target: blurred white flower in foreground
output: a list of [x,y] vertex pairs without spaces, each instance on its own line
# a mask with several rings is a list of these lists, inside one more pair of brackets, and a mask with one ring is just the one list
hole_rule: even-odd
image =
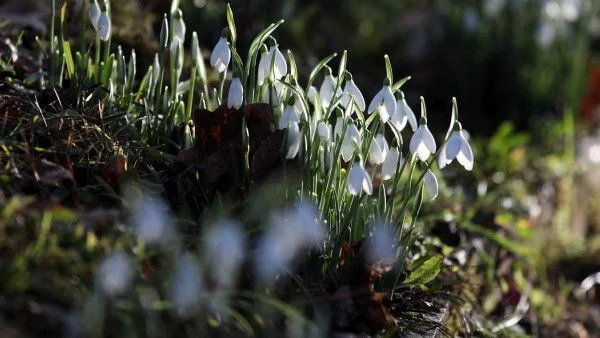
[[362,165],[358,162],[353,165],[348,175],[347,182],[347,190],[350,195],[359,195],[363,191],[369,195],[371,195],[373,191],[373,188],[371,180],[368,174]]
[[146,244],[158,244],[163,243],[169,240],[172,233],[171,231],[168,208],[161,199],[151,196],[140,196],[134,203],[132,208],[133,208],[132,222],[137,235]]
[[210,60],[211,65],[216,71],[220,73],[226,71],[228,67],[231,57],[231,52],[229,48],[229,44],[226,38],[222,36],[217,43],[212,52]]
[[260,239],[255,258],[255,270],[257,278],[262,282],[267,284],[272,283],[277,275],[286,270],[293,259],[302,248],[311,247],[319,247],[324,239],[324,230],[318,218],[318,214],[316,208],[311,204],[306,202],[302,202],[282,212],[274,214],[268,224],[266,234]]
[[241,265],[244,259],[246,246],[244,236],[239,223],[233,221],[225,220],[211,225],[204,237],[206,241],[204,246],[205,254],[211,268],[212,276],[219,287],[232,287],[235,283]]
[[391,227],[378,224],[372,231],[372,236],[367,243],[367,259],[370,264],[380,264],[386,262],[394,262],[396,255],[396,251],[394,247],[394,233]]
[[129,288],[134,276],[134,267],[131,257],[125,253],[114,253],[103,259],[96,272],[96,280],[102,291],[107,295],[111,297],[118,296],[124,293]]
[[180,316],[185,317],[189,316],[195,312],[200,305],[200,294],[203,288],[203,278],[199,263],[193,255],[187,254],[178,260],[171,282],[170,289],[170,299],[174,309]]

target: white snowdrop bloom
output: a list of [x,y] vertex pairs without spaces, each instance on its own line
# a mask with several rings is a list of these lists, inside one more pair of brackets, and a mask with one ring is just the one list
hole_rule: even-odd
[[407,103],[404,97],[403,97],[397,101],[397,109],[395,113],[391,118],[392,122],[398,131],[402,130],[406,124],[407,120],[410,125],[414,133],[418,126],[417,120],[414,113],[410,107]]
[[117,296],[123,294],[129,288],[134,276],[134,267],[131,257],[125,253],[116,253],[108,256],[103,259],[96,273],[96,280],[102,291],[107,295],[111,297]]
[[[398,166],[399,161],[401,161],[401,155],[397,147],[392,147],[388,152],[382,167],[382,176],[383,180],[387,180],[393,177],[396,173]],[[399,164],[402,165],[402,163]]]
[[315,87],[311,85],[308,90],[307,95],[308,100],[311,104],[316,105],[318,95],[319,95],[317,90],[316,87]]
[[173,32],[173,37],[178,37],[182,42],[185,41],[186,27],[185,23],[182,16],[182,12],[179,8],[174,14],[174,16],[172,26]]
[[236,222],[228,220],[224,220],[212,225],[206,233],[205,252],[206,256],[210,263],[214,278],[219,286],[225,287],[229,287],[233,286],[236,280],[239,269],[244,259],[246,246],[240,224]]
[[298,122],[291,121],[289,125],[288,130],[287,141],[288,147],[288,151],[286,155],[286,159],[291,159],[295,158],[299,150],[300,145],[301,141],[301,135],[299,130],[299,126]]
[[339,116],[338,116],[336,120],[336,121],[334,129],[334,140],[337,140],[341,138],[344,126],[344,118]]
[[322,226],[318,220],[318,215],[316,209],[310,203],[301,203],[283,212],[275,214],[270,219],[265,236],[260,240],[255,259],[256,276],[264,283],[269,283],[273,281],[277,274],[285,270],[291,261],[302,247],[317,247],[324,241],[324,231]]
[[133,207],[132,224],[138,237],[146,244],[160,244],[170,239],[171,231],[168,207],[160,199],[150,196],[141,197],[133,203]]
[[270,53],[265,49],[261,54],[257,72],[257,81],[258,85],[263,85],[264,81],[268,77],[271,63],[270,64],[270,59],[269,57]]
[[342,143],[341,150],[342,157],[346,163],[351,160],[354,153],[356,149],[361,147],[362,142],[360,133],[356,126],[352,122],[348,124]]
[[425,123],[422,123],[417,129],[411,138],[409,146],[410,153],[417,155],[421,161],[426,161],[431,154],[436,152],[436,145],[433,136]]
[[321,104],[324,109],[329,107],[332,102],[338,96],[342,94],[339,88],[335,91],[337,84],[337,78],[330,74],[327,74],[324,79],[319,90],[319,97],[321,101]]
[[368,113],[370,114],[378,110],[381,120],[384,123],[394,114],[397,108],[397,104],[393,94],[389,85],[385,84],[379,92],[375,96],[371,102],[368,108]]
[[[355,102],[358,107],[360,111],[364,111],[366,106],[364,98],[359,88],[357,87],[352,78],[346,81],[343,92],[341,100],[341,105],[345,108],[351,103],[351,99]],[[354,107],[351,111],[355,111]]]
[[318,124],[318,134],[322,141],[327,142],[330,140],[330,126],[326,123],[324,121],[320,121]]
[[299,122],[299,116],[294,107],[292,106],[287,106],[284,110],[279,120],[278,127],[279,130],[283,129],[288,128],[290,124],[294,123],[298,124]]
[[185,254],[177,263],[170,285],[170,299],[175,310],[181,317],[187,317],[194,313],[198,308],[200,304],[200,294],[203,288],[203,278],[198,261],[190,254]]
[[210,60],[211,65],[216,71],[220,73],[226,71],[228,67],[231,57],[231,52],[229,48],[229,43],[225,37],[221,37],[213,50]]
[[99,30],[98,29],[98,23],[101,12],[101,10],[97,2],[98,1],[93,1],[93,2],[89,4],[89,11],[88,11],[91,23],[94,28],[95,31]]
[[428,169],[424,177],[424,187],[427,194],[430,199],[433,200],[437,197],[439,188],[438,186],[438,182],[436,177],[431,170]]
[[280,79],[286,75],[288,70],[287,65],[285,58],[279,49],[277,45],[274,46],[269,49],[269,67],[273,57],[275,58],[273,66],[273,72],[276,79]]
[[267,85],[267,89],[264,91],[262,103],[272,103],[274,107],[278,107],[280,103],[280,96],[283,88],[283,84],[281,82],[277,81],[273,84],[271,84]]
[[241,107],[243,100],[243,87],[239,77],[234,77],[230,85],[227,102],[227,106],[229,109],[233,108],[238,109]]
[[386,140],[383,134],[377,134],[371,142],[369,150],[369,162],[374,165],[378,165],[383,163],[386,157],[388,150],[388,145]]
[[176,35],[172,41],[170,47],[170,51],[171,63],[175,68],[179,77],[183,68],[184,56],[182,42]]
[[347,180],[347,190],[350,195],[359,195],[363,191],[369,195],[371,195],[373,191],[372,183],[370,178],[368,174],[360,162],[356,162],[353,166],[349,172]]
[[109,16],[107,12],[106,11],[102,11],[98,19],[97,28],[97,36],[100,40],[104,41],[108,41],[110,39],[111,33],[111,21]]
[[153,66],[153,77],[156,84],[157,82],[161,72],[161,65],[160,63],[158,54],[155,54],[155,56]]
[[447,142],[442,147],[438,159],[438,164],[440,168],[443,168],[455,159],[468,171],[472,170],[474,158],[471,147],[467,140],[464,136],[460,127],[452,132]]
[[395,235],[390,226],[385,226],[382,224],[377,224],[372,231],[372,237],[367,240],[366,247],[367,259],[370,264],[380,264],[388,262],[394,262],[396,256],[396,252],[394,244],[394,239]]

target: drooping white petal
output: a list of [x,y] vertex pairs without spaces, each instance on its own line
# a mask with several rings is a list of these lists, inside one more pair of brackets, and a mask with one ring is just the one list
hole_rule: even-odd
[[263,85],[264,81],[268,76],[270,67],[270,60],[269,55],[271,54],[267,51],[262,51],[258,67],[257,76],[257,81],[258,85]]
[[301,137],[299,129],[299,124],[296,122],[290,122],[288,130],[288,151],[286,155],[286,159],[291,159],[295,158],[298,153],[300,145]]
[[352,167],[348,175],[347,182],[346,186],[349,194],[355,196],[360,194],[361,190],[366,192],[368,195],[372,195],[372,183],[368,174],[361,164],[357,162]]
[[323,121],[322,121],[318,123],[318,134],[322,141],[327,142],[330,140],[330,128],[328,124]]
[[101,12],[101,10],[96,0],[94,2],[90,4],[89,9],[89,14],[90,20],[95,31],[99,30],[98,29],[98,22]]
[[369,106],[368,113],[370,114],[377,110],[378,110],[380,115],[381,121],[385,123],[395,112],[397,108],[397,104],[390,88],[392,87],[384,85],[381,90],[377,93],[371,102]]
[[458,154],[460,152],[463,140],[462,140],[461,136],[458,131],[454,130],[451,134],[446,144],[446,154],[447,158],[451,160],[455,158]]
[[410,142],[409,147],[410,152],[417,155],[421,161],[426,161],[430,154],[435,153],[436,149],[436,145],[433,137],[426,124],[421,124],[417,129],[411,138]]
[[357,128],[352,122],[347,127],[342,144],[341,151],[342,157],[346,163],[351,160],[353,155],[356,148],[360,146],[362,142],[361,138],[360,133]]
[[212,52],[210,60],[211,66],[220,73],[226,71],[230,61],[231,57],[231,52],[229,48],[229,44],[226,38],[221,37]]
[[241,107],[243,100],[243,87],[239,78],[235,77],[232,81],[230,87],[227,101],[227,105],[229,109],[233,108],[238,109]]
[[398,107],[398,111],[402,116],[406,116],[407,119],[413,131],[414,132],[418,127],[417,120],[414,113],[404,98],[403,98],[398,101],[397,102]]
[[473,164],[473,155],[471,147],[461,130],[454,130],[446,143],[442,148],[439,155],[438,162],[439,167],[442,168],[451,163],[455,159],[467,170],[472,170]]
[[360,110],[360,111],[364,111],[366,106],[364,98],[360,90],[356,85],[352,79],[350,79],[345,84],[341,100],[341,105],[346,108],[350,103],[352,98]]
[[437,197],[439,188],[437,179],[433,173],[428,169],[424,177],[424,184],[425,190],[430,199],[433,200]]
[[280,103],[280,96],[282,89],[283,85],[281,82],[277,81],[275,84],[271,84],[267,86],[267,88],[264,93],[262,102],[265,103],[272,103],[273,107],[278,107]]
[[388,151],[387,155],[383,163],[382,172],[382,176],[383,180],[387,180],[391,178],[395,175],[398,166],[398,162],[400,159],[400,153],[398,148],[394,147]]
[[371,142],[369,152],[369,161],[371,164],[378,165],[383,163],[385,159],[387,154],[388,148],[387,142],[382,134],[378,134]]
[[110,18],[107,12],[106,11],[102,11],[98,19],[97,28],[97,37],[103,41],[107,41],[110,39],[111,33],[111,23]]
[[278,125],[278,129],[284,129],[289,127],[289,125],[294,123],[298,124],[299,122],[299,117],[296,111],[293,106],[287,106],[285,110],[283,112],[280,118]]
[[337,140],[341,138],[343,130],[344,124],[344,118],[342,117],[337,117],[334,129],[334,140]]
[[472,170],[473,166],[474,158],[472,150],[470,145],[464,136],[463,135],[461,130],[459,133],[462,141],[461,143],[461,147],[460,151],[457,156],[458,161],[465,169],[469,171]]
[[398,132],[402,131],[406,125],[408,120],[406,116],[401,112],[401,109],[399,105],[396,111],[390,118],[390,122]]
[[448,145],[444,144],[440,149],[440,151],[438,157],[438,165],[440,169],[444,168],[444,167],[452,162],[452,160],[448,158],[446,149]]
[[334,98],[334,92],[337,85],[337,78],[332,75],[327,75],[324,79],[319,90],[319,95],[323,108],[327,108],[331,103]]
[[[275,57],[274,64],[274,70],[273,68],[274,74],[276,79],[280,79],[287,74],[287,64],[285,58],[278,48],[277,46],[272,46],[269,52],[270,55],[269,60],[274,56]],[[270,61],[269,64],[270,66]]]

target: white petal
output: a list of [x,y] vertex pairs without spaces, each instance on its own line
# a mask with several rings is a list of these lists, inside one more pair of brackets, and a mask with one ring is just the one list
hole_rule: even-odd
[[283,112],[280,118],[278,125],[278,129],[283,129],[288,128],[290,124],[296,123],[297,124],[299,123],[299,119],[298,115],[293,107],[294,106],[288,106]]
[[368,110],[368,114],[370,114],[377,110],[382,103],[384,98],[384,95],[385,85],[374,97],[369,105]]
[[307,97],[310,103],[314,105],[316,105],[316,99],[319,94],[318,93],[315,87],[311,85],[308,90]]
[[297,122],[290,122],[288,130],[288,151],[286,155],[286,159],[291,159],[295,158],[299,150],[300,145],[301,137],[299,130],[299,126]]
[[390,149],[388,153],[383,164],[382,170],[382,174],[383,180],[387,180],[394,176],[397,170],[398,162],[400,158],[400,154],[397,148],[395,147]]
[[453,131],[450,136],[446,144],[446,148],[447,156],[448,159],[453,160],[458,154],[461,149],[462,141],[461,135],[460,135],[458,131]]
[[431,153],[435,153],[437,149],[434,137],[433,136],[430,131],[426,125],[422,125],[424,126],[423,141],[423,142],[427,148],[428,148]]
[[419,159],[424,162],[429,158],[429,156],[431,153],[424,143],[420,143],[417,148],[416,150],[416,154]]
[[218,72],[222,72],[226,70],[229,64],[231,56],[231,52],[229,48],[229,44],[225,38],[221,37],[212,52],[210,60],[211,66],[215,68]]
[[175,19],[173,22],[172,26],[173,30],[173,36],[178,38],[182,41],[186,40],[185,39],[186,28],[185,23],[181,17],[179,19]]
[[391,123],[398,132],[402,131],[406,125],[408,120],[406,116],[401,112],[401,109],[399,105],[398,108],[394,114],[390,117],[390,121]]
[[427,194],[430,198],[432,200],[436,198],[438,194],[438,188],[439,190],[437,178],[435,176],[431,171],[432,170],[427,170],[427,171],[424,177],[424,183],[425,189]]
[[360,133],[354,124],[350,123],[347,127],[345,135],[343,140],[341,150],[342,154],[342,158],[347,162],[351,159],[354,153],[355,149],[361,145],[361,140]]
[[287,74],[287,64],[285,59],[283,55],[277,47],[273,47],[271,48],[275,50],[270,53],[274,53],[275,56],[274,69],[275,78],[280,79]]
[[96,32],[98,29],[98,22],[101,12],[100,8],[97,2],[95,1],[89,5],[89,14],[90,20]]
[[364,176],[363,173],[364,170],[359,163],[355,163],[351,169],[348,175],[347,182],[347,190],[350,195],[358,195],[362,189]]
[[423,129],[421,125],[413,134],[410,141],[409,146],[409,151],[414,154],[416,153],[417,149],[422,142],[424,130]]
[[227,105],[229,109],[233,108],[238,109],[240,108],[243,101],[243,87],[239,78],[234,78],[231,83],[228,96]]
[[452,162],[452,159],[448,159],[446,149],[447,145],[445,143],[440,150],[438,157],[438,165],[440,169],[444,168],[444,167]]
[[382,134],[378,134],[371,142],[369,152],[369,163],[378,165],[383,163],[385,159],[387,151],[387,142]]
[[346,107],[350,103],[351,97],[361,111],[365,111],[365,101],[363,96],[360,90],[356,85],[353,80],[349,80],[346,84],[344,88],[344,93],[342,97],[341,102],[342,106]]
[[461,151],[457,156],[456,158],[459,163],[468,171],[472,170],[473,166],[473,160],[469,160]]
[[417,120],[414,113],[404,98],[403,98],[399,104],[399,109],[401,109],[402,113],[407,117],[408,121],[412,128],[413,132],[418,128]]
[[322,106],[325,108],[329,106],[334,97],[334,93],[337,82],[337,78],[332,75],[328,75],[324,79],[319,91],[319,98],[320,96]]
[[380,116],[383,123],[387,122],[388,118],[395,113],[397,108],[397,104],[395,99],[392,93],[390,86],[384,86],[383,105],[380,109]]
[[336,120],[335,126],[334,129],[334,139],[336,140],[340,138],[343,131],[343,128],[344,120],[342,117],[338,117]]
[[97,34],[98,38],[102,40],[103,41],[108,41],[110,37],[111,33],[111,23],[110,18],[107,13],[108,12],[103,11],[100,15],[98,21]]
[[322,121],[318,123],[318,133],[321,140],[326,142],[330,140],[330,129],[328,124]]
[[258,85],[263,85],[264,81],[268,76],[270,66],[269,57],[270,53],[266,52],[261,53],[261,57],[259,63],[257,75],[257,81]]

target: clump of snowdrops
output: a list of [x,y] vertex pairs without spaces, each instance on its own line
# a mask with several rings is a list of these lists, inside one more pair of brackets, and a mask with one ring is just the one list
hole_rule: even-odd
[[[206,65],[196,32],[188,33],[177,1],[173,1],[170,14],[163,17],[159,49],[150,68],[139,73],[134,50],[127,57],[119,45],[115,54],[111,48],[111,19],[109,2],[90,0],[83,21],[88,21],[97,35],[92,47],[73,51],[70,40],[64,36],[65,8],[61,11],[58,34],[53,21],[49,61],[49,86],[60,86],[66,78],[81,87],[99,84],[108,91],[108,102],[125,108],[127,120],[139,128],[142,141],[156,145],[166,139],[176,125],[184,125],[184,136],[180,147],[189,148],[193,143],[192,113],[199,108],[213,111],[222,104],[234,111],[253,104],[268,104],[274,117],[271,129],[284,131],[284,145],[281,155],[287,165],[293,163],[302,168],[300,183],[284,187],[290,208],[272,211],[263,236],[251,249],[244,239],[243,224],[227,218],[206,226],[201,253],[186,252],[169,227],[170,221],[165,207],[155,198],[133,198],[131,231],[138,239],[138,247],[128,253],[118,252],[106,258],[97,270],[98,297],[113,297],[124,294],[133,282],[133,255],[139,261],[146,252],[144,248],[174,245],[180,249],[170,252],[174,267],[166,293],[177,316],[188,318],[205,305],[214,311],[230,301],[227,297],[235,287],[241,265],[247,260],[252,261],[258,285],[269,286],[284,272],[305,247],[322,253],[323,266],[335,266],[343,242],[355,243],[365,237],[377,237],[377,249],[400,263],[400,270],[416,237],[415,230],[421,204],[437,197],[439,170],[456,161],[467,170],[473,169],[474,157],[459,120],[457,102],[452,98],[448,116],[428,116],[424,97],[419,100],[420,114],[416,116],[401,90],[410,76],[395,81],[389,58],[385,55],[381,90],[372,98],[365,98],[353,78],[346,51],[332,54],[314,66],[305,84],[301,85],[293,52],[283,49],[273,34],[284,20],[271,24],[256,36],[245,55],[236,49],[237,37],[232,10],[227,8],[228,27],[224,28],[210,55],[209,64],[218,75],[218,82],[214,85],[208,82]],[[445,138],[436,141],[428,127],[429,118],[447,118],[450,122]],[[147,288],[142,295],[149,303],[143,307],[153,308],[160,299],[159,294]],[[249,129],[244,124],[239,132],[247,147]],[[212,287],[208,289],[204,277],[210,274]],[[191,56],[189,70],[184,67],[187,55]],[[338,67],[331,67],[335,59]]]

